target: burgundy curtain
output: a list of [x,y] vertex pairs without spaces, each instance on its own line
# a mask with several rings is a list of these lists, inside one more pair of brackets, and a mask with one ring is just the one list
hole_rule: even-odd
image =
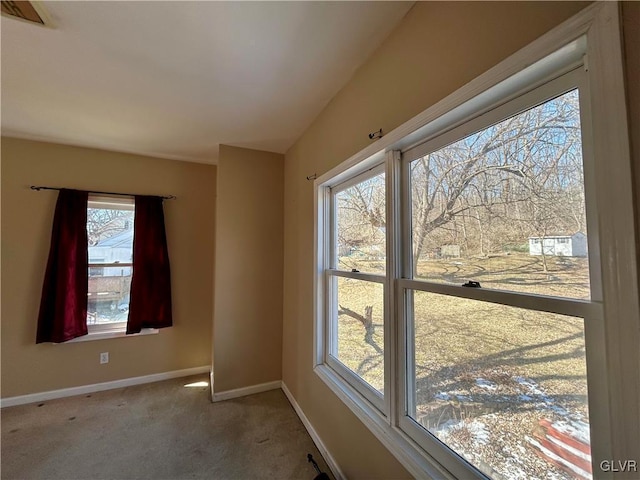
[[87,312],[87,295],[88,289],[87,212],[88,192],[63,189],[59,193],[54,216],[50,251],[43,286],[38,322],[36,343],[51,342],[59,343],[87,334],[86,316]]
[[126,334],[139,333],[142,328],[162,328],[172,326],[172,309],[171,298],[170,269],[165,230],[162,198],[149,196],[135,196],[134,240],[133,247],[133,275],[132,280],[129,316]]

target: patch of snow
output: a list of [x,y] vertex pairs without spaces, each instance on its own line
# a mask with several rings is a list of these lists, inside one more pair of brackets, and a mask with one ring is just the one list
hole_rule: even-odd
[[[467,429],[473,438],[473,442],[478,444],[487,445],[489,442],[490,433],[484,423],[476,419],[470,422],[464,421],[450,420],[440,425],[437,429],[432,431],[440,439],[444,441],[448,438],[450,434],[456,430]],[[471,455],[475,455],[476,452],[470,451],[467,452],[463,450],[463,453]]]
[[435,399],[440,400],[448,400],[450,399],[450,395],[446,393],[442,392],[438,392],[434,397]]
[[524,377],[517,376],[513,378],[516,382],[522,386],[526,387],[530,393],[537,395],[545,396],[543,391],[539,389],[538,385],[532,380]]
[[483,388],[489,390],[496,390],[498,386],[493,382],[486,380],[482,378],[477,378],[475,383],[478,387]]
[[552,410],[562,416],[566,416],[570,413],[567,410],[562,407],[555,405],[551,404],[554,402],[550,399],[546,399],[549,401],[546,401],[548,408]]
[[497,472],[501,473],[505,478],[521,480],[528,480],[532,477],[526,472],[526,466],[528,462],[523,459],[529,454],[520,444],[516,445],[518,451],[514,451],[509,445],[503,445],[503,451],[508,457],[503,465],[499,463],[494,466]]
[[571,422],[559,421],[554,422],[552,426],[561,432],[577,439],[583,443],[590,445],[590,435],[589,424],[581,420],[572,420]]
[[[536,407],[540,409],[549,409],[562,416],[568,416],[569,412],[564,408],[555,404],[554,399],[548,396],[533,380],[523,377],[516,376],[512,378],[520,385],[527,388],[528,394],[519,395],[518,399],[525,401],[533,401],[538,400]],[[529,400],[524,400],[526,398]]]
[[466,425],[466,426],[474,437],[475,442],[485,445],[489,443],[490,434],[485,424],[477,420],[474,420]]

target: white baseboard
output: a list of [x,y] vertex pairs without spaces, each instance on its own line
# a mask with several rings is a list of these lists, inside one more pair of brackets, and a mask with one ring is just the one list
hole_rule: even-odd
[[339,467],[334,458],[324,444],[316,431],[291,393],[284,382],[282,382],[282,389],[300,419],[326,462],[336,480],[345,480],[346,477]]
[[0,408],[8,407],[54,399],[119,388],[165,380],[210,372],[210,366],[197,367],[142,376],[100,383],[62,389],[0,399]]
[[[212,401],[217,402],[221,401],[263,392],[271,390],[280,389],[281,387],[281,380],[274,381],[251,386],[215,393],[213,389]],[[211,384],[215,387],[215,383]]]

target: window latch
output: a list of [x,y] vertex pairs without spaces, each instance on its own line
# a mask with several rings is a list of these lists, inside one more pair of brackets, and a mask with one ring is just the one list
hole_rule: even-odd
[[359,273],[359,270],[358,270],[354,268],[350,271],[353,273]]
[[462,285],[463,287],[476,288],[481,288],[480,282],[474,281],[468,281]]

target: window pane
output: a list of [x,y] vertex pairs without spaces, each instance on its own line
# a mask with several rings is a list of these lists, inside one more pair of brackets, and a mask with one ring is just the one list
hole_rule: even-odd
[[128,264],[132,263],[133,247],[133,233],[134,211],[129,209],[123,210],[111,208],[88,208],[87,212],[88,216],[87,227],[89,242],[88,252],[89,256],[88,304],[87,322],[89,325],[119,322],[126,322],[128,317],[132,267],[128,265],[118,266],[102,266],[93,264]]
[[413,304],[415,341],[413,387],[409,393],[414,405],[410,414],[416,421],[449,447],[492,478],[576,478],[578,473],[590,479],[590,443],[583,319],[418,291],[413,291]]
[[378,391],[384,393],[384,290],[382,284],[341,277],[332,277],[334,283],[337,287],[337,306],[338,310],[336,330],[337,338],[334,355],[338,360]]
[[383,173],[336,193],[336,242],[335,253],[337,257],[336,268],[350,271],[354,269],[363,272],[380,273],[385,271],[386,248],[385,177]]
[[413,255],[413,276],[435,282],[462,284],[469,280],[479,281],[483,287],[581,299],[590,298],[587,234],[578,95],[577,90],[558,97],[411,162],[411,192]]
[[89,282],[89,289],[87,321],[88,325],[118,322],[126,322],[128,318],[131,280],[131,267],[105,267],[105,275],[93,276],[90,271]]

